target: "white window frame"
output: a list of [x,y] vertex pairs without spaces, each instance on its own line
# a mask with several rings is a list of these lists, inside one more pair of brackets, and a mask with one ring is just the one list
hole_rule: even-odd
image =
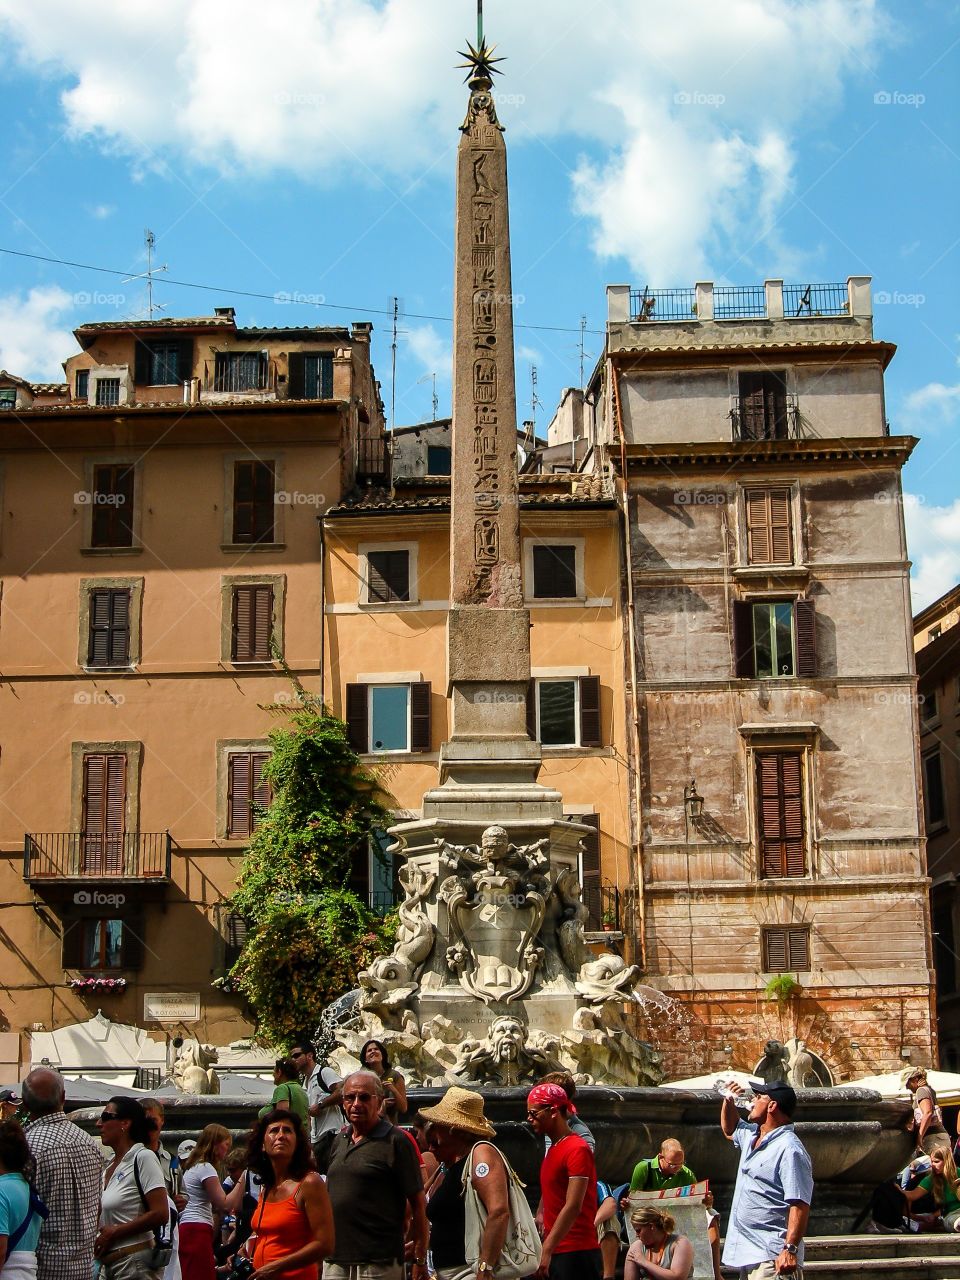
[[129,366],[123,365],[108,366],[100,365],[92,367],[89,371],[87,403],[92,406],[97,406],[97,384],[102,380],[119,380],[119,397],[117,406],[98,406],[103,407],[116,408],[125,405],[132,399],[133,387],[132,377]]
[[[360,587],[359,604],[366,609],[393,612],[419,605],[418,541],[384,541],[358,544],[358,553],[360,560]],[[404,601],[390,601],[384,602],[370,598],[369,589],[370,566],[369,557],[372,552],[407,551],[408,557],[409,600]]]
[[[369,754],[379,756],[402,755],[411,754],[412,722],[412,702],[409,681],[391,680],[379,680],[368,683],[367,700],[368,733],[367,744]],[[406,688],[406,743],[403,747],[379,750],[374,745],[374,691],[381,688],[398,688]]]
[[537,739],[541,741],[540,687],[546,684],[572,684],[574,688],[574,735],[575,741],[567,743],[556,743],[542,744],[546,750],[581,746],[581,698],[580,681],[577,676],[558,676],[547,677],[534,677],[534,698],[535,720]]
[[[538,536],[524,538],[523,543],[524,573],[524,588],[525,602],[531,604],[546,602],[582,607],[587,598],[584,571],[585,538],[573,536]],[[535,546],[573,547],[575,554],[575,579],[576,595],[569,597],[539,596],[535,595],[534,550]]]

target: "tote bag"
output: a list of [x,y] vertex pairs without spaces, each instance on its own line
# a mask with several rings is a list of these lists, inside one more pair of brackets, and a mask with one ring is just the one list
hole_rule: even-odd
[[[506,1170],[508,1186],[510,1218],[502,1250],[494,1271],[496,1280],[515,1280],[532,1275],[538,1268],[541,1250],[541,1244],[533,1214],[523,1193],[523,1185],[503,1154],[499,1153]],[[480,1247],[487,1214],[484,1206],[472,1182],[471,1174],[474,1164],[475,1145],[465,1163],[463,1175],[463,1192],[465,1199],[465,1260],[474,1266],[480,1257]]]

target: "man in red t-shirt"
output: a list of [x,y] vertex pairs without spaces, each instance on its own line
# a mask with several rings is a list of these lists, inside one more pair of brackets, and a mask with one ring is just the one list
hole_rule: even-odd
[[552,1140],[540,1170],[544,1236],[536,1279],[542,1280],[602,1280],[602,1261],[594,1222],[597,1209],[597,1177],[593,1155],[586,1141],[571,1131],[567,1120],[571,1105],[565,1091],[556,1084],[539,1084],[530,1091],[527,1102],[527,1119],[536,1134]]

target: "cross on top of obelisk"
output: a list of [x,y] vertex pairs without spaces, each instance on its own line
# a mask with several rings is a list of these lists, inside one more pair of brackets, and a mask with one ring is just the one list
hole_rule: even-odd
[[468,61],[457,65],[468,69],[468,75],[465,79],[468,84],[474,81],[484,81],[491,84],[493,74],[503,74],[495,64],[506,59],[493,56],[496,46],[487,45],[483,29],[483,0],[477,0],[477,43],[475,47],[468,42],[468,50],[459,52]]

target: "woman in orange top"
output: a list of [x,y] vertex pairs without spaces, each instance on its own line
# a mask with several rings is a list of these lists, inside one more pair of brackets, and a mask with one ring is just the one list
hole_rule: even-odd
[[297,1115],[288,1110],[272,1110],[260,1120],[250,1141],[248,1167],[262,1179],[262,1192],[252,1218],[252,1234],[245,1249],[252,1252],[255,1280],[269,1280],[282,1276],[284,1280],[318,1280],[318,1263],[333,1251],[334,1231],[331,1207],[325,1184],[314,1170],[310,1146]]

